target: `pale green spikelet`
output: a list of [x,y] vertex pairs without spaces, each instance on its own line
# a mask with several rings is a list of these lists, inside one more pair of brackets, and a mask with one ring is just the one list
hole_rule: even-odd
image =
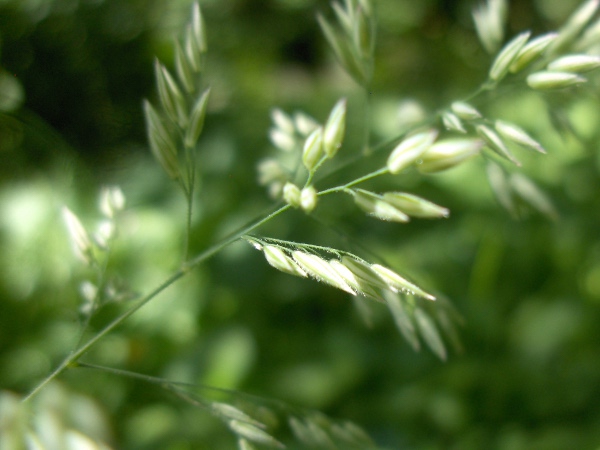
[[554,90],[572,87],[587,82],[586,78],[574,73],[550,71],[540,71],[528,75],[527,79],[527,83],[532,89],[539,90]]
[[417,132],[407,137],[396,146],[388,158],[387,163],[388,170],[393,174],[397,174],[418,160],[434,143],[438,135],[438,129],[428,129],[428,130]]
[[481,139],[471,138],[449,138],[438,142],[432,145],[422,156],[421,162],[418,165],[418,170],[424,173],[431,173],[438,172],[452,168],[464,162],[468,159],[478,154],[485,143]]
[[530,35],[529,30],[518,35],[503,47],[494,61],[489,72],[489,78],[491,81],[496,83],[502,80],[508,72],[510,67],[513,63],[517,56],[528,40]]

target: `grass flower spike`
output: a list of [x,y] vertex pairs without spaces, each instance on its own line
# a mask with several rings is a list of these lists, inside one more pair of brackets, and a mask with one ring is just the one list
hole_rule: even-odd
[[419,171],[426,173],[433,173],[449,169],[458,165],[475,155],[479,153],[484,144],[482,140],[474,138],[455,138],[442,140],[434,144],[422,155],[422,159],[418,167]]
[[333,158],[341,146],[343,140],[346,127],[346,99],[341,99],[334,106],[324,127],[323,136],[323,149],[328,158]]
[[548,71],[542,71],[530,74],[527,78],[527,83],[532,89],[539,90],[552,90],[568,88],[587,82],[587,79],[575,73]]
[[76,215],[67,207],[63,207],[62,214],[68,230],[74,253],[78,259],[87,264],[91,264],[94,260],[92,245],[90,238],[87,232]]
[[394,206],[408,215],[413,217],[433,219],[434,218],[448,218],[450,214],[449,210],[434,203],[417,196],[411,194],[400,192],[388,192],[383,194],[383,200]]
[[524,69],[529,64],[542,56],[546,50],[557,37],[558,33],[551,32],[532,39],[524,46],[521,49],[517,54],[509,69],[511,73],[516,73]]
[[478,37],[486,51],[491,54],[497,51],[503,41],[504,35],[504,27],[508,10],[506,0],[488,0],[473,10],[473,17]]
[[[146,64],[155,84],[142,104],[148,152],[122,161],[108,158],[138,144],[107,139],[97,145],[109,152],[102,165],[79,177],[79,163],[63,164],[63,152],[43,180],[34,162],[42,139],[30,136],[31,114],[1,107],[14,94],[15,80],[38,67],[12,61],[16,47],[12,27],[6,29],[7,68],[0,71],[0,151],[27,163],[29,180],[0,187],[5,268],[0,290],[24,301],[6,302],[6,333],[19,350],[0,353],[7,367],[0,375],[14,392],[31,383],[34,387],[26,397],[0,391],[0,414],[10,425],[0,439],[19,448],[109,447],[58,419],[58,410],[70,423],[74,412],[90,410],[87,394],[95,395],[115,417],[107,422],[116,432],[97,432],[120,448],[179,448],[182,435],[191,449],[203,445],[244,450],[299,448],[353,450],[397,448],[399,443],[383,442],[379,448],[359,426],[310,409],[309,405],[348,412],[363,421],[369,381],[386,374],[382,385],[406,370],[411,357],[397,354],[397,332],[413,350],[428,349],[442,361],[462,349],[457,328],[464,320],[441,291],[454,292],[469,317],[483,320],[478,327],[507,323],[508,345],[498,347],[498,326],[467,335],[466,349],[473,348],[473,336],[490,340],[476,350],[500,349],[494,368],[510,369],[515,359],[549,367],[579,340],[583,312],[600,298],[598,241],[588,220],[558,220],[548,228],[537,216],[555,219],[576,204],[597,212],[598,74],[600,66],[600,0],[583,0],[561,29],[537,36],[513,29],[524,20],[508,20],[508,0],[475,0],[474,26],[447,23],[446,10],[426,6],[432,2],[337,0],[314,23],[289,21],[306,17],[302,8],[312,2],[287,0],[281,8],[262,8],[251,24],[226,2],[207,1],[206,17],[234,22],[215,32],[215,55],[208,55],[204,17],[198,3],[193,3],[189,22],[169,50],[149,31],[148,24],[172,27],[172,6],[149,5],[129,28],[128,9],[115,11],[119,19],[94,38],[124,41],[127,51],[145,42],[157,46],[163,60],[133,54],[132,63]],[[480,424],[483,381],[493,390],[505,372],[460,363],[459,375],[477,382],[450,385],[415,379],[430,363],[408,370],[411,386],[375,391],[386,412],[390,398],[425,407],[401,409],[401,419],[426,414],[425,426],[410,428],[426,442],[414,446],[469,448],[457,435],[486,436],[481,448],[501,448],[515,432],[486,433],[499,421]],[[71,184],[70,203],[95,207],[95,223],[65,207],[61,210],[75,258],[64,258],[48,231],[56,215],[51,202],[56,192]],[[129,104],[107,102],[113,83],[95,74],[90,86],[98,88],[100,131],[118,123],[109,139],[129,131]],[[537,30],[563,14],[559,2],[544,1],[525,12]],[[519,436],[533,448],[552,441],[552,426],[531,430],[519,425]],[[129,197],[113,181],[140,158],[156,162],[145,177],[136,171],[123,185]],[[375,414],[370,422],[383,440],[405,435],[413,420],[392,429]],[[341,67],[322,66],[322,48],[311,37],[320,28]],[[386,33],[383,72],[375,74],[376,21]],[[515,220],[536,214],[524,229],[495,213],[489,190]],[[295,404],[240,392],[243,385],[288,396]],[[527,383],[513,380],[510,398],[523,398],[523,389],[540,381],[538,369]],[[564,440],[579,448],[595,444],[575,438],[582,429],[578,422]],[[60,344],[63,360],[39,382],[35,380],[57,353]],[[89,202],[89,183],[109,181],[95,203]],[[371,341],[353,329],[357,317],[377,333]],[[561,411],[562,398],[530,408],[534,412]],[[79,75],[99,69],[84,57],[73,61]],[[582,372],[583,393],[596,389],[587,364]],[[65,171],[68,182],[49,190],[45,180]],[[581,418],[588,405],[572,400],[566,413]],[[84,7],[76,31],[95,30]],[[18,35],[36,38],[32,13]],[[179,381],[127,371],[132,364]],[[69,47],[74,52],[96,42],[80,39]],[[558,273],[569,273],[569,282],[545,282]],[[56,298],[58,308],[73,307],[61,320],[52,308]],[[440,272],[436,288],[413,280],[434,278]],[[74,285],[54,295],[50,289],[68,281]],[[471,45],[476,33],[487,55]],[[34,250],[34,258],[20,258],[20,249]],[[69,43],[68,35],[60,35],[51,46]],[[71,23],[53,13],[51,24]],[[90,434],[106,427],[99,417]],[[68,399],[55,394],[64,389],[74,392]],[[48,36],[63,28],[43,26]],[[553,190],[558,209],[543,188]],[[64,331],[75,330],[74,339],[64,339]],[[582,356],[592,355],[596,348],[591,343]],[[552,329],[551,338],[539,338],[545,329]],[[92,364],[97,360],[111,362],[113,367]],[[138,381],[157,391],[147,394]],[[505,39],[506,23],[514,37]],[[21,270],[19,259],[33,266]],[[443,55],[438,66],[430,56]],[[9,8],[17,17],[24,9]],[[149,354],[148,365],[137,360]]]
[[500,52],[493,63],[489,73],[489,79],[496,83],[503,79],[516,59],[519,53],[525,45],[529,38],[531,32],[525,32],[520,34],[507,44],[504,47]]
[[551,71],[580,73],[594,70],[600,67],[600,57],[592,55],[580,54],[575,54],[571,55],[566,55],[554,60],[548,64],[547,69]]
[[430,129],[425,131],[421,131],[409,136],[397,145],[390,155],[387,161],[387,169],[393,174],[397,174],[416,161],[432,146],[438,135],[438,129]]
[[510,161],[517,166],[521,165],[519,161],[514,157],[498,134],[490,128],[485,125],[479,125],[475,128],[478,134],[485,142],[488,147],[497,154],[502,157]]

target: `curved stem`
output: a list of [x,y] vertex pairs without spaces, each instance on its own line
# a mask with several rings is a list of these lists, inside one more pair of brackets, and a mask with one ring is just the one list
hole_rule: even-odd
[[46,385],[79,359],[83,355],[98,341],[171,285],[176,281],[186,275],[192,269],[213,256],[225,247],[238,240],[241,236],[250,232],[266,223],[285,211],[291,207],[285,204],[261,219],[255,221],[233,233],[197,255],[183,264],[181,268],[176,271],[157,287],[140,299],[130,308],[122,313],[118,316],[84,344],[69,354],[57,368],[32,390],[23,400],[24,403],[33,397]]
[[338,192],[343,191],[351,187],[369,180],[385,174],[389,173],[389,169],[386,167],[382,168],[363,176],[349,182],[343,185],[321,191],[318,194],[319,196],[326,195]]

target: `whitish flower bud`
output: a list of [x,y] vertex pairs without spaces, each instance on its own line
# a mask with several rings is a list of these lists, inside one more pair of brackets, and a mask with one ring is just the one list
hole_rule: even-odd
[[94,240],[100,249],[104,250],[108,250],[110,239],[111,241],[116,232],[116,228],[113,221],[108,219],[102,221],[98,227],[97,231],[93,235]]
[[507,11],[506,0],[489,0],[473,10],[473,17],[479,39],[488,53],[494,53],[503,41],[504,33],[504,23],[506,19]]
[[307,274],[297,265],[295,261],[284,252],[281,248],[272,245],[268,245],[263,247],[264,254],[267,261],[271,266],[281,271],[289,274],[303,277],[307,277]]
[[110,218],[114,217],[115,213],[122,210],[125,205],[125,197],[120,187],[116,186],[110,187],[102,187],[100,195],[100,210],[106,217]]
[[190,121],[185,134],[184,144],[189,148],[193,148],[196,144],[201,133],[204,125],[210,92],[210,88],[207,88],[195,104],[190,116]]
[[143,104],[147,127],[148,138],[151,150],[153,154],[163,168],[172,179],[177,179],[180,175],[178,166],[177,155],[177,148],[173,138],[167,129],[156,111],[148,101],[144,100]]
[[280,182],[286,180],[286,175],[283,169],[278,161],[272,158],[268,158],[259,162],[257,166],[258,178],[258,183],[261,185],[267,185],[273,182]]
[[495,128],[502,137],[521,146],[532,149],[544,154],[547,152],[544,149],[541,144],[532,138],[523,130],[519,127],[511,123],[505,122],[497,119],[495,123]]
[[428,293],[399,275],[390,269],[378,264],[374,264],[370,266],[376,274],[384,281],[393,292],[401,292],[413,295],[416,295],[429,300],[435,300],[434,296]]
[[425,218],[445,218],[449,217],[450,212],[448,209],[420,197],[411,194],[400,192],[389,192],[384,194],[383,195],[383,199],[395,207],[412,217]]
[[300,206],[301,192],[299,188],[295,184],[288,182],[284,185],[283,192],[283,197],[284,201],[295,208],[297,208]]
[[319,127],[319,123],[314,119],[308,115],[302,112],[295,112],[293,119],[296,130],[303,136],[307,136]]
[[332,268],[328,262],[318,256],[300,251],[295,251],[291,253],[294,259],[303,270],[310,275],[320,281],[322,281],[347,292],[353,295],[357,294],[340,275]]
[[85,302],[92,304],[96,298],[98,291],[97,286],[90,282],[86,280],[80,284],[79,290]]
[[313,131],[306,140],[304,145],[302,158],[304,165],[311,173],[323,156],[323,129],[319,127]]
[[466,133],[466,130],[463,125],[459,117],[451,112],[447,111],[442,114],[442,121],[445,128],[452,131],[456,131],[462,133]]
[[412,164],[416,161],[431,147],[438,135],[438,130],[434,129],[431,129],[408,136],[397,145],[388,158],[387,163],[387,167],[391,174],[395,174],[399,173],[404,169]]
[[426,173],[430,173],[442,171],[457,166],[469,158],[479,153],[483,145],[482,139],[468,138],[460,138],[458,139],[448,139],[437,142],[432,146],[423,154],[421,163],[418,166],[419,171]]
[[476,128],[477,133],[482,137],[488,147],[500,156],[514,163],[515,165],[520,166],[520,162],[516,159],[508,149],[498,134],[488,127],[484,125],[478,125]]
[[237,435],[250,441],[267,446],[282,449],[286,447],[283,444],[277,440],[272,436],[260,428],[249,423],[237,420],[231,420],[228,424],[229,428]]
[[580,73],[590,71],[600,67],[600,57],[592,55],[580,54],[576,54],[570,55],[563,56],[549,63],[547,67],[549,71],[568,72],[575,72]]
[[317,193],[316,189],[312,186],[307,187],[302,189],[300,195],[300,206],[306,213],[310,213],[316,206],[318,199]]
[[346,99],[341,99],[336,104],[332,110],[324,127],[323,138],[323,148],[328,158],[333,158],[341,146],[345,132],[346,112]]
[[553,41],[557,38],[558,34],[553,32],[552,33],[548,33],[533,39],[524,46],[519,52],[510,67],[510,73],[516,73],[525,68],[528,64],[542,55]]
[[271,110],[271,118],[276,127],[285,132],[293,135],[295,132],[295,128],[294,123],[290,117],[283,111],[279,108],[275,108]]
[[357,189],[351,191],[356,205],[368,214],[378,219],[383,220],[397,222],[408,222],[410,217],[387,202],[380,196],[371,192]]
[[546,90],[561,89],[577,85],[586,82],[588,79],[573,73],[548,71],[543,71],[530,74],[527,78],[527,83],[532,89],[541,90]]
[[370,285],[364,280],[356,276],[348,267],[338,260],[333,259],[329,261],[330,266],[344,279],[353,290],[360,294],[385,303],[385,301],[380,293],[376,291],[372,285]]
[[352,257],[344,255],[341,260],[342,264],[348,268],[356,277],[368,284],[380,289],[388,289],[388,286],[371,267],[371,266]]
[[482,117],[481,113],[478,110],[468,103],[460,101],[456,101],[451,104],[451,108],[454,113],[461,119],[466,120],[475,120]]
[[63,206],[62,211],[63,218],[67,226],[73,250],[76,257],[86,264],[90,264],[93,260],[92,244],[87,232],[75,214],[71,212],[69,208]]
[[409,129],[413,127],[417,124],[424,121],[427,116],[426,112],[421,104],[416,100],[408,98],[403,100],[398,104],[397,113],[397,126],[401,129]]
[[490,80],[497,82],[501,80],[507,73],[512,63],[513,63],[519,52],[524,46],[530,36],[530,32],[525,32],[518,35],[505,45],[496,58],[490,70],[489,75]]
[[292,151],[296,145],[296,141],[294,136],[278,128],[274,127],[269,130],[269,137],[274,146],[281,150],[288,152]]
[[220,417],[224,417],[230,419],[238,420],[249,423],[259,427],[264,427],[264,424],[256,420],[238,408],[232,405],[226,403],[218,402],[212,402],[210,405],[210,410],[215,414]]

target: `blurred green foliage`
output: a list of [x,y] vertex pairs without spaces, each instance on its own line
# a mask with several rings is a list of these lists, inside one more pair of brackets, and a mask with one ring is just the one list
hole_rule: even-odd
[[[438,176],[393,178],[394,188],[408,189],[452,209],[450,220],[394,225],[356,217],[349,201],[326,199],[316,212],[321,224],[294,211],[266,226],[265,235],[294,235],[293,240],[369,249],[449,297],[466,320],[461,332],[463,350],[442,363],[428,352],[414,353],[399,335],[387,310],[376,305],[368,328],[344,293],[272,270],[247,244],[234,244],[155,299],[93,348],[83,360],[167,379],[238,390],[310,408],[363,425],[384,448],[533,450],[590,449],[600,445],[600,232],[600,102],[591,87],[579,95],[554,94],[545,100],[535,94],[504,92],[477,105],[484,113],[516,122],[540,139],[549,155],[520,155],[524,172],[546,190],[560,216],[554,222],[523,209],[517,221],[497,204],[488,186],[481,160]],[[119,184],[128,198],[110,268],[138,292],[147,292],[171,273],[181,256],[186,204],[147,152],[141,108],[142,97],[153,98],[152,61],[155,55],[170,64],[172,41],[188,18],[190,1],[94,0],[4,0],[0,2],[0,182],[0,387],[23,395],[52,370],[80,338],[78,281],[88,276],[71,255],[59,208],[66,203],[92,230],[98,218],[97,195],[100,185]],[[209,37],[208,83],[214,88],[199,155],[202,178],[192,237],[196,252],[263,211],[271,202],[256,181],[255,163],[272,152],[267,136],[270,108],[301,109],[322,120],[339,96],[349,97],[348,154],[359,151],[364,103],[355,85],[336,64],[314,20],[316,10],[329,14],[328,2],[313,0],[208,0],[201,3]],[[391,138],[400,127],[399,102],[415,99],[430,113],[469,93],[485,78],[490,60],[478,44],[469,15],[474,2],[382,0],[376,2],[379,28],[371,120],[374,140]],[[223,424],[152,383],[89,369],[72,369],[35,401],[69,404],[68,424],[119,449],[224,449],[236,446]],[[511,3],[508,35],[530,28],[537,33],[555,29],[579,2],[539,0]],[[107,305],[91,323],[91,334],[127,305]],[[342,223],[343,234],[321,223]],[[565,125],[564,133],[555,132],[553,121]],[[5,395],[3,407],[19,407]]]

